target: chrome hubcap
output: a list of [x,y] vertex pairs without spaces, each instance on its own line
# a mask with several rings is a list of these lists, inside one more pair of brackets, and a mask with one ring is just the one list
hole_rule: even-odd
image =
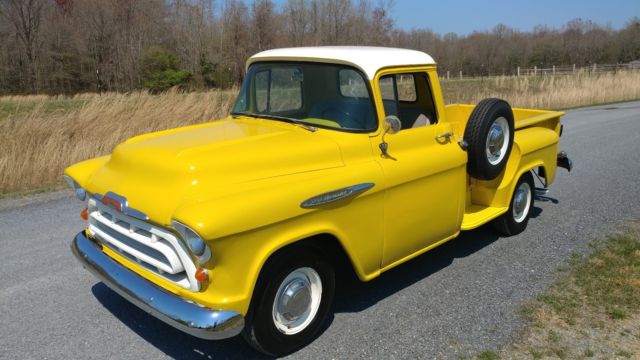
[[297,279],[287,284],[283,293],[278,300],[278,311],[286,321],[294,321],[298,319],[302,316],[309,306],[311,301],[309,284],[298,279]]
[[517,188],[514,194],[513,205],[513,216],[515,221],[519,223],[523,221],[526,217],[528,213],[530,207],[531,201],[531,189],[529,183],[524,182]]
[[509,133],[508,122],[503,116],[494,121],[489,130],[486,142],[486,152],[489,163],[493,165],[500,163],[506,154],[507,149],[509,142]]
[[320,277],[314,269],[305,267],[297,269],[291,273],[283,280],[275,296],[272,313],[275,326],[281,332],[288,335],[295,334],[305,329],[309,324],[314,319],[320,304],[322,289],[322,285]]

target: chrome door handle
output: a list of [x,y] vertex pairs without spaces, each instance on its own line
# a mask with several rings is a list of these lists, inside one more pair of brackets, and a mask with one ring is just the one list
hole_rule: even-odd
[[441,134],[435,137],[435,139],[439,142],[444,139],[446,141],[444,142],[449,142],[451,137],[454,135],[452,132],[447,132],[443,134]]

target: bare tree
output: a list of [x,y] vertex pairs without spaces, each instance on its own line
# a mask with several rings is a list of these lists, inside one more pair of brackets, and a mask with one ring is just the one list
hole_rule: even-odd
[[[308,2],[304,0],[289,0],[284,7],[285,29],[288,39],[288,43],[294,46],[301,46],[305,44],[306,36],[309,30],[308,17]],[[315,6],[317,12],[317,4],[314,2],[311,6]]]
[[247,19],[246,15],[248,11],[247,7],[243,1],[239,0],[227,0],[224,5],[222,26],[223,28],[223,45],[222,50],[226,56],[228,67],[234,80],[239,83],[243,78],[245,69],[244,66],[245,61],[249,54],[249,36]]
[[326,36],[324,43],[337,45],[346,43],[348,32],[348,21],[352,13],[352,5],[351,0],[326,0],[324,3],[324,7],[323,11],[324,15],[324,29]]
[[279,9],[272,0],[136,0],[0,0],[0,94],[45,92],[54,94],[87,91],[127,91],[144,87],[147,82],[147,56],[157,55],[156,62],[168,61],[171,65],[163,67],[180,72],[192,88],[231,86],[243,79],[247,57],[258,51],[276,47],[319,45],[364,45],[393,46],[416,49],[430,53],[438,62],[438,68],[442,73],[463,71],[470,75],[507,74],[519,67],[540,67],[564,64],[585,65],[624,62],[640,59],[640,18],[632,18],[621,30],[599,25],[587,20],[575,19],[559,29],[541,26],[525,33],[498,23],[491,31],[478,31],[467,35],[439,34],[427,29],[404,30],[395,26],[391,13],[394,0],[289,0]]
[[31,92],[36,93],[38,85],[37,76],[37,63],[43,44],[40,31],[43,10],[47,4],[46,0],[3,0],[0,4],[0,14],[6,20],[13,25],[15,32],[22,46],[22,50],[26,61],[23,71],[28,75],[28,85]]
[[275,7],[272,0],[254,0],[252,4],[252,41],[254,47],[258,52],[272,47],[275,41],[275,37],[278,35],[275,20]]

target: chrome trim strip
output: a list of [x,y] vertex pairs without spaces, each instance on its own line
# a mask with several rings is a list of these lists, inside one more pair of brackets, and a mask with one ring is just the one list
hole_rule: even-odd
[[300,205],[301,207],[306,209],[308,208],[312,208],[330,203],[354,196],[364,192],[370,189],[376,185],[373,183],[361,183],[321,194],[310,198],[304,201]]
[[150,218],[145,214],[140,211],[137,210],[129,207],[127,207],[123,209],[123,213],[126,215],[142,220],[146,221]]
[[244,317],[239,313],[234,311],[216,310],[209,309],[183,299],[160,288],[121,265],[103,253],[96,244],[85,236],[84,232],[80,232],[71,243],[71,251],[79,261],[103,283],[129,301],[160,320],[180,330],[196,337],[211,340],[225,339],[239,334],[244,326]]

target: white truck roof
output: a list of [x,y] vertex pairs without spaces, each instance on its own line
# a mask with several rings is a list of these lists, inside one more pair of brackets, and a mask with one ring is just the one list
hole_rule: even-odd
[[329,63],[339,63],[353,66],[362,70],[369,79],[373,79],[378,70],[386,67],[395,66],[428,65],[434,65],[435,61],[426,53],[414,50],[395,48],[354,46],[321,46],[319,47],[309,47],[287,48],[269,50],[258,53],[248,59],[246,64],[247,68],[254,62],[267,61],[307,61]]

